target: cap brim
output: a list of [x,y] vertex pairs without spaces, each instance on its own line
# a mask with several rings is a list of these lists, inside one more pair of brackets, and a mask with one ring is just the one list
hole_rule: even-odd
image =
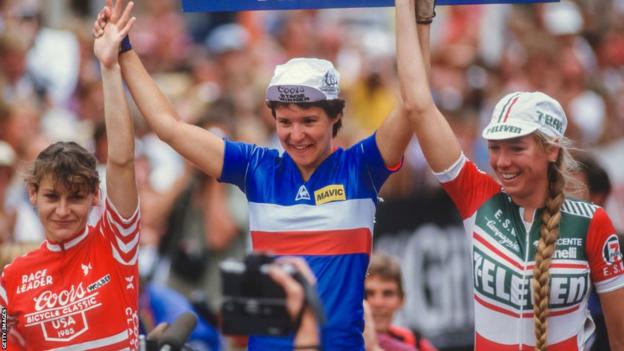
[[266,101],[274,101],[288,103],[303,103],[327,100],[327,96],[319,90],[309,86],[299,85],[276,85],[267,87],[266,96]]
[[482,132],[482,137],[487,140],[501,140],[517,138],[528,135],[537,130],[540,126],[537,124],[519,121],[510,121],[506,123],[502,123],[495,121],[490,122]]

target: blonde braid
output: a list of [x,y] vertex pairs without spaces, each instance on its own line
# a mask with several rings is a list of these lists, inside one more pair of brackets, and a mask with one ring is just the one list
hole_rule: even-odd
[[564,200],[565,177],[561,171],[563,163],[564,155],[563,151],[559,153],[556,163],[550,163],[548,168],[549,186],[549,193],[542,216],[542,222],[540,230],[540,237],[535,256],[535,267],[533,271],[533,295],[534,305],[533,305],[535,329],[536,345],[535,349],[541,351],[546,350],[547,340],[547,322],[550,288],[549,280],[550,280],[549,268],[552,260],[552,256],[555,249],[555,243],[559,235],[559,226],[561,218],[560,208]]

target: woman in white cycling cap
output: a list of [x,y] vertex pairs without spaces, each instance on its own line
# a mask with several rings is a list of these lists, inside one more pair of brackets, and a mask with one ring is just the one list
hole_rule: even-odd
[[[506,95],[496,105],[490,122],[481,134],[488,141],[489,159],[495,178],[482,172],[463,154],[459,143],[451,128],[433,102],[418,44],[399,50],[399,66],[404,104],[410,111],[412,126],[429,164],[445,190],[456,204],[472,242],[476,350],[583,350],[594,329],[587,307],[590,289],[596,289],[600,296],[612,348],[616,350],[624,350],[624,269],[617,235],[604,209],[591,203],[575,200],[566,196],[564,190],[568,175],[575,163],[568,153],[568,141],[564,135],[567,124],[566,116],[558,101],[540,92],[519,92]],[[413,12],[414,0],[397,0],[398,41],[417,41],[416,29],[409,14]]]
[[[400,167],[403,153],[412,135],[405,111],[401,106],[385,120],[376,132],[347,149],[336,148],[333,141],[341,125],[345,101],[340,98],[339,75],[330,61],[314,58],[296,58],[276,67],[264,98],[275,119],[275,127],[284,153],[255,145],[225,140],[206,130],[181,122],[173,107],[148,74],[137,55],[125,45],[119,58],[125,80],[143,116],[157,135],[208,175],[236,185],[246,193],[250,209],[250,232],[253,251],[268,251],[276,255],[293,255],[303,257],[316,275],[318,293],[326,311],[327,321],[321,333],[323,350],[364,350],[363,329],[364,280],[371,252],[373,224],[379,190],[389,175]],[[250,337],[249,350],[293,350],[292,338]],[[106,24],[107,12],[104,8],[95,24],[94,33],[97,37]],[[423,8],[416,17],[427,25],[433,16]],[[316,349],[321,345],[293,345],[297,348]],[[413,41],[398,43],[398,46],[415,45]],[[433,11],[432,1],[428,10]]]

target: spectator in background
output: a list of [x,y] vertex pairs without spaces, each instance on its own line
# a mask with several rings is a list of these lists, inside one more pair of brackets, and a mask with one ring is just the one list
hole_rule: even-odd
[[7,245],[13,242],[34,242],[39,243],[43,238],[43,229],[39,220],[29,201],[25,185],[15,176],[21,171],[24,161],[28,160],[29,148],[35,148],[39,143],[35,136],[38,118],[29,112],[34,111],[32,107],[24,105],[18,111],[16,101],[10,100],[14,103],[6,104],[0,97],[0,243]]
[[[12,168],[14,174],[20,174],[28,162],[32,162],[38,153],[50,143],[38,133],[39,127],[39,109],[29,104],[37,101],[11,100],[10,104],[0,103],[0,141],[6,144],[14,153]],[[12,179],[5,190],[5,206],[13,211],[15,216],[12,233],[10,240],[17,242],[40,242],[44,239],[43,228],[39,219],[28,198],[27,188],[23,182],[17,180],[17,176]]]
[[8,244],[13,238],[16,215],[14,209],[10,208],[7,203],[7,191],[13,178],[16,157],[14,152],[10,145],[0,139],[0,245]]
[[35,137],[39,129],[39,111],[36,105],[36,100],[13,99],[11,100],[5,100],[7,103],[0,102],[0,139],[8,143],[18,155],[23,157],[29,145]]
[[136,4],[143,10],[145,20],[138,24],[134,30],[135,36],[134,44],[138,52],[144,54],[146,65],[150,70],[163,71],[173,71],[181,69],[185,64],[185,62],[192,53],[190,46],[192,40],[183,16],[181,16],[179,4],[177,1],[165,0],[152,0]]
[[28,50],[28,45],[15,30],[4,29],[0,34],[0,87],[2,91],[0,98],[9,101],[30,96],[36,96],[41,89],[34,80],[27,72],[27,65],[26,58]]
[[[243,257],[247,244],[244,234],[247,220],[246,202],[241,192],[233,186],[220,183],[215,179],[204,174],[194,167],[188,165],[188,180],[176,200],[168,219],[168,228],[160,245],[161,254],[171,259],[171,269],[167,284],[179,291],[189,298],[199,298],[206,299],[210,308],[215,312],[220,304],[221,280],[218,263],[229,257]],[[218,100],[210,106],[205,114],[197,124],[201,127],[221,135],[229,135],[231,130],[229,125],[233,110],[232,102],[225,100]],[[243,211],[242,216],[237,216],[233,207]]]
[[586,155],[577,157],[578,165],[578,169],[574,176],[584,185],[584,191],[581,195],[582,198],[602,207],[606,205],[607,201],[612,189],[612,185],[608,173],[593,157]]
[[435,347],[418,333],[414,333],[408,329],[391,324],[396,312],[403,306],[405,293],[403,287],[400,264],[390,256],[377,252],[372,255],[365,283],[365,298],[371,310],[378,341],[381,348],[386,351],[407,351],[411,350],[428,351],[436,351]]
[[42,11],[41,13],[42,4],[40,0],[10,1],[7,10],[7,30],[19,33],[19,37],[27,46],[26,66],[28,75],[36,85],[37,92],[52,106],[66,107],[75,89],[78,79],[80,54],[78,40],[72,32],[50,28],[44,25]]

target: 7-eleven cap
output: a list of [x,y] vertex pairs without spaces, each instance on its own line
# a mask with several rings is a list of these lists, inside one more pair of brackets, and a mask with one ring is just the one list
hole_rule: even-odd
[[505,95],[496,105],[493,112],[491,120],[482,133],[483,138],[490,140],[501,140],[514,138],[524,136],[532,133],[537,130],[548,136],[556,138],[563,136],[567,127],[567,119],[564,111],[560,104],[553,98],[541,92],[518,92]]

